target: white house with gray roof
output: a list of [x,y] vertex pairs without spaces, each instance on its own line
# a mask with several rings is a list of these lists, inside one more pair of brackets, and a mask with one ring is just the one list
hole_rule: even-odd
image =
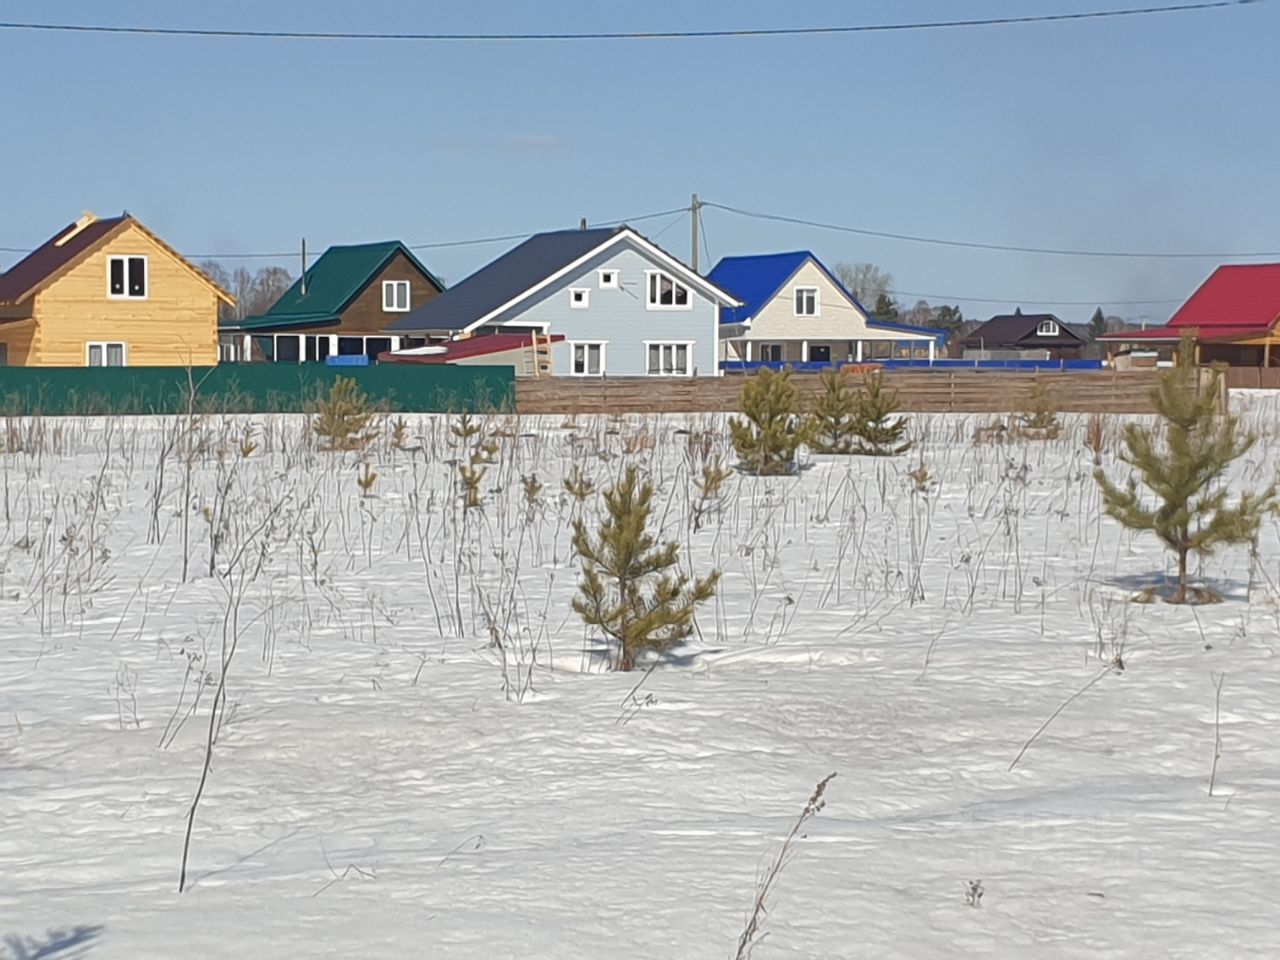
[[453,339],[481,334],[537,332],[565,337],[551,347],[554,374],[589,377],[618,376],[690,377],[719,375],[720,310],[742,306],[738,300],[626,226],[614,228],[559,231],[535,235],[387,328],[387,334],[424,339]]

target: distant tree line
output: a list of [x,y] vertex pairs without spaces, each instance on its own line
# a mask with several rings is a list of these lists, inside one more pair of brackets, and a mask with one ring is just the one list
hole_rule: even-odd
[[834,270],[838,278],[860,303],[869,308],[872,319],[883,322],[902,323],[933,328],[955,333],[961,330],[966,321],[958,305],[931,306],[926,300],[920,299],[910,309],[893,296],[894,276],[871,263],[860,262],[856,263],[842,262],[835,265]]
[[254,272],[242,267],[231,270],[217,261],[207,260],[197,265],[202,272],[236,299],[235,306],[220,304],[219,320],[241,320],[247,317],[260,315],[270,308],[294,282],[294,278],[287,269],[276,266],[263,267]]

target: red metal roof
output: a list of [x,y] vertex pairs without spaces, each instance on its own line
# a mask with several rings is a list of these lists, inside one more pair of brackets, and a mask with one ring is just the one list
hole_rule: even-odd
[[124,216],[91,221],[61,245],[57,242],[78,226],[71,223],[0,276],[0,302],[14,303],[22,299],[46,279],[96,244],[128,219]]
[[1168,325],[1174,328],[1199,327],[1209,336],[1224,336],[1217,328],[1244,328],[1259,333],[1271,327],[1280,317],[1280,264],[1220,265],[1173,316]]
[[[531,334],[492,334],[427,345],[444,348],[444,353],[423,354],[384,352],[378,356],[379,362],[438,364],[453,362],[462,359],[488,355],[523,348],[530,348],[533,344]],[[559,343],[565,339],[564,335],[549,335],[537,334],[541,342]]]

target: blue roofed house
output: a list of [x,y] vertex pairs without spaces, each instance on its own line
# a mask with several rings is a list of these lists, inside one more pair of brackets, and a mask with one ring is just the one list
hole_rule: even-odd
[[455,339],[473,336],[534,333],[564,337],[551,345],[551,372],[555,375],[586,376],[719,376],[721,310],[739,307],[741,302],[628,227],[553,231],[537,234],[384,329],[390,335],[423,340]]
[[931,362],[947,334],[942,330],[876,321],[834,275],[809,251],[725,258],[708,274],[708,279],[743,301],[743,306],[722,311],[723,360],[730,364],[747,362],[835,364],[901,356],[927,356]]

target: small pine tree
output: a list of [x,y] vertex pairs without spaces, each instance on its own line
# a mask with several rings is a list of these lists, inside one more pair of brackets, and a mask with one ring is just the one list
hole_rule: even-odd
[[1100,306],[1099,306],[1092,315],[1089,324],[1089,330],[1090,334],[1095,340],[1099,337],[1106,333],[1106,318]]
[[1140,472],[1143,484],[1156,494],[1157,504],[1148,507],[1132,474],[1123,488],[1112,483],[1101,469],[1094,470],[1106,513],[1131,530],[1151,530],[1178,556],[1178,583],[1170,602],[1187,603],[1187,562],[1189,554],[1210,555],[1218,545],[1254,543],[1263,515],[1276,509],[1277,488],[1274,483],[1260,494],[1242,492],[1234,506],[1227,504],[1227,489],[1219,482],[1231,463],[1252,448],[1257,436],[1242,430],[1235,416],[1217,410],[1221,371],[1214,369],[1204,389],[1197,382],[1193,339],[1184,335],[1176,368],[1163,372],[1151,398],[1162,422],[1152,427],[1130,422],[1124,430],[1121,460]]
[[695,581],[675,571],[679,557],[679,544],[672,542],[659,547],[647,529],[652,508],[653,486],[647,481],[641,482],[636,467],[630,465],[616,485],[602,494],[607,515],[594,538],[581,518],[574,521],[573,547],[583,563],[579,594],[571,605],[587,625],[598,629],[617,646],[616,669],[630,671],[644,652],[665,652],[692,635],[695,608],[713,597],[719,578],[719,570]]
[[731,418],[729,423],[732,442],[744,470],[757,475],[783,475],[795,472],[795,453],[806,440],[806,426],[798,412],[799,391],[791,381],[789,370],[775,371],[765,368],[746,379],[741,390],[739,406],[746,420]]
[[862,455],[891,456],[903,453],[912,447],[911,441],[905,440],[906,422],[904,418],[895,416],[901,409],[896,391],[884,389],[882,372],[876,371],[864,376],[862,388],[857,397],[857,441],[854,446],[854,452]]
[[335,450],[363,450],[376,439],[378,432],[372,426],[376,413],[375,407],[353,378],[337,377],[333,382],[327,396],[319,402],[312,424],[312,432],[322,440],[322,449]]
[[846,455],[854,452],[859,425],[859,395],[849,386],[847,376],[843,371],[829,367],[820,374],[821,391],[810,406],[809,417],[809,444],[817,453]]
[[1061,427],[1049,388],[1043,380],[1037,378],[1033,385],[1026,409],[1019,416],[1019,434],[1031,439],[1054,439],[1059,435]]

